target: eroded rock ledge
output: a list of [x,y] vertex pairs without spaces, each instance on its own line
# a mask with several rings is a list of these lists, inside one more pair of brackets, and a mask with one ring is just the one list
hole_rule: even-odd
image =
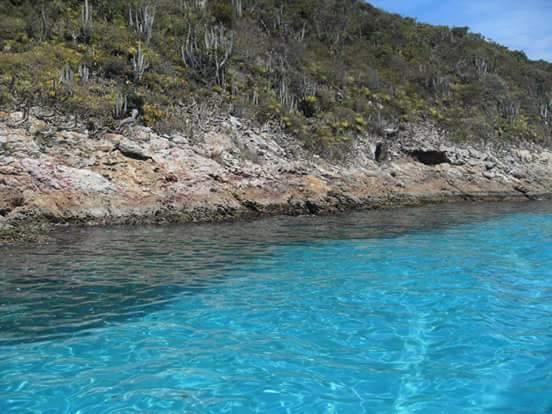
[[324,159],[306,151],[293,139],[270,128],[253,128],[235,118],[217,119],[190,137],[182,135],[161,136],[144,127],[132,127],[124,133],[89,134],[85,129],[67,130],[34,117],[22,124],[16,121],[23,115],[0,113],[0,241],[16,240],[41,234],[50,224],[120,224],[215,221],[274,214],[324,214],[356,208],[369,208],[462,200],[491,200],[546,197],[552,190],[552,151],[533,144],[510,146],[454,144],[430,126],[413,126],[382,139],[368,136],[358,140],[345,158],[338,162]]

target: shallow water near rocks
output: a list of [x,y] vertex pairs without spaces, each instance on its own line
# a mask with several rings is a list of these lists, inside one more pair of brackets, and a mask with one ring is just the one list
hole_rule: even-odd
[[337,217],[278,218],[246,223],[129,228],[68,229],[55,233],[49,245],[0,249],[0,413],[513,413],[552,413],[552,203],[522,203],[446,206],[355,213]]

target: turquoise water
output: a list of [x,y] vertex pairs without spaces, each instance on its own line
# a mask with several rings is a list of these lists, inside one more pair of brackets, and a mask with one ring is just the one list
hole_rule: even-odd
[[505,413],[552,413],[552,205],[531,202],[526,204],[445,206],[362,213],[330,218],[284,218],[224,225],[63,230],[48,245],[0,249],[0,413]]

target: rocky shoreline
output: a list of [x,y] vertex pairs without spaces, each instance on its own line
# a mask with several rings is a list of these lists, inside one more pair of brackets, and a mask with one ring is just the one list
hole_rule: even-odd
[[406,206],[467,200],[488,201],[552,198],[552,150],[532,143],[500,145],[490,143],[460,144],[451,142],[444,133],[427,124],[385,130],[385,136],[367,136],[357,139],[337,161],[320,157],[306,150],[294,139],[273,126],[255,127],[230,116],[210,119],[195,127],[192,134],[161,135],[143,126],[128,126],[122,131],[89,132],[84,126],[41,115],[37,108],[27,120],[21,113],[0,113],[0,243],[40,239],[54,225],[96,225],[224,221],[273,215],[330,214],[346,210]]

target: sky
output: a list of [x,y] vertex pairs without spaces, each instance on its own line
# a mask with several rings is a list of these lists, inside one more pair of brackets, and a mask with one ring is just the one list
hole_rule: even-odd
[[367,0],[373,5],[384,10],[415,18],[420,22],[442,25],[455,26],[468,26],[472,32],[480,33],[487,38],[515,50],[523,50],[529,58],[536,60],[542,59],[552,62],[552,0]]

